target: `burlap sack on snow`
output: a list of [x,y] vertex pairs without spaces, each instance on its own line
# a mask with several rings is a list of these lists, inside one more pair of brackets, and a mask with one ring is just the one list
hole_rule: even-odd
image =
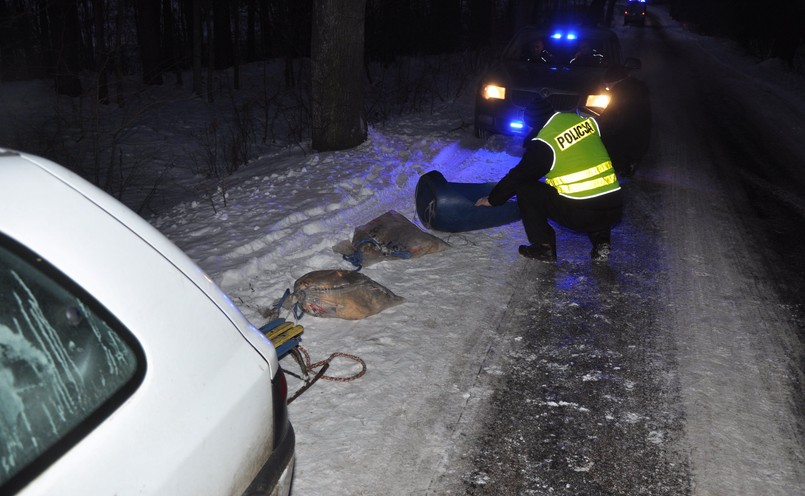
[[356,266],[368,266],[386,260],[392,260],[414,258],[447,249],[450,245],[439,238],[423,231],[401,214],[391,209],[390,211],[355,229],[351,242],[347,240],[342,241],[333,247],[334,252],[341,254]]
[[350,270],[317,270],[304,275],[295,282],[293,296],[296,303],[305,312],[318,317],[329,318],[338,318],[348,320],[358,320],[381,312],[386,309],[404,302],[405,300],[363,274]]

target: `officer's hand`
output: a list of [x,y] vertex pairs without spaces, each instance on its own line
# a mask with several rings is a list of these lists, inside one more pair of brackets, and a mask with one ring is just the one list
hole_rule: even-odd
[[488,197],[481,197],[483,198],[479,198],[475,203],[475,206],[480,206],[489,207],[493,206],[489,203]]

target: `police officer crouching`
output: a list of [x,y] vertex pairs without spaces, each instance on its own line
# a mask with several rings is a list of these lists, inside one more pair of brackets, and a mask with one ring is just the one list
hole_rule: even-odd
[[602,142],[597,122],[592,118],[585,118],[573,113],[554,113],[547,101],[537,96],[526,111],[526,122],[532,129],[524,144],[525,150],[522,160],[500,180],[487,197],[479,198],[475,204],[480,207],[500,206],[516,194],[526,236],[530,244],[519,246],[519,253],[525,257],[545,262],[556,261],[556,234],[548,219],[576,231],[587,234],[593,245],[591,256],[593,262],[604,263],[608,261],[611,248],[610,232],[612,227],[620,221],[622,214],[622,192],[609,156]]

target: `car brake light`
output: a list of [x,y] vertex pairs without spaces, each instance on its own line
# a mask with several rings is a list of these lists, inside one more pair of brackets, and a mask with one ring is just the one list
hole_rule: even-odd
[[274,404],[274,447],[277,447],[288,431],[289,424],[287,406],[288,384],[284,372],[280,366],[272,382],[272,389],[274,397],[273,406]]
[[282,368],[279,368],[275,379],[277,382],[277,391],[280,398],[283,402],[287,402],[287,395],[288,391],[287,380],[283,371]]

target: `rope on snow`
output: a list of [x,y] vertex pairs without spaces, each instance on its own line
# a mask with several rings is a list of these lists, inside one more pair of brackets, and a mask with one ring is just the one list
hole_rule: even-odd
[[311,372],[318,368],[329,364],[334,358],[341,357],[350,359],[355,361],[361,365],[361,370],[357,373],[348,377],[338,377],[323,375],[320,378],[324,380],[339,382],[347,382],[355,380],[361,377],[366,373],[367,368],[363,359],[355,355],[339,352],[335,352],[325,359],[311,364],[310,357],[306,349],[298,345],[298,348],[304,356],[305,368],[306,372]]

